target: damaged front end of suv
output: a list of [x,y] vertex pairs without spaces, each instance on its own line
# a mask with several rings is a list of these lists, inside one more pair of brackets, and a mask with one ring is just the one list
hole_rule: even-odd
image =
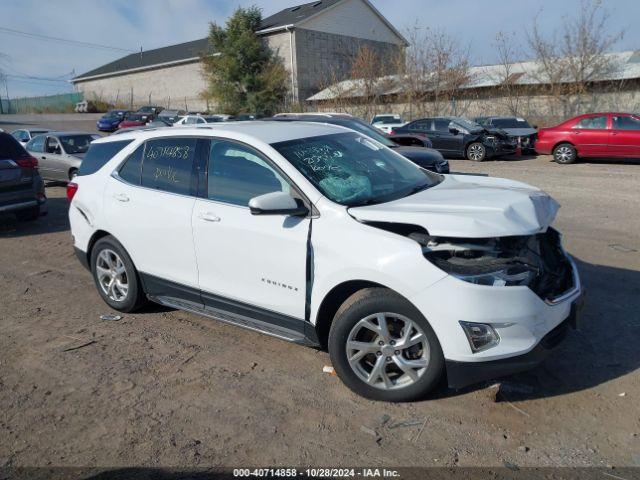
[[550,227],[546,232],[533,235],[495,238],[471,239],[433,237],[423,233],[412,233],[408,235],[423,247],[424,256],[434,265],[445,272],[463,281],[478,285],[493,286],[527,286],[546,302],[552,302],[573,287],[573,268],[561,244],[561,235]]

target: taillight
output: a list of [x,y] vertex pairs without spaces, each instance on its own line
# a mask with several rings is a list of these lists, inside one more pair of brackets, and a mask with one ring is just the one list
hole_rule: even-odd
[[78,190],[78,184],[74,182],[69,182],[67,185],[66,195],[68,200],[71,201],[77,192]]
[[389,135],[394,135],[396,134],[395,130],[391,129],[389,132]]
[[22,168],[25,168],[34,169],[38,167],[38,163],[37,159],[31,156],[22,156],[24,157],[20,157],[15,160],[16,164]]

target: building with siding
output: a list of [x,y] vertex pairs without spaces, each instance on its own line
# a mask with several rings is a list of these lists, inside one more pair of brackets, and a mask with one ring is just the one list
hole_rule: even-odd
[[[406,40],[368,0],[320,0],[285,9],[264,19],[257,33],[281,59],[290,76],[288,84],[289,100],[295,103],[302,101],[318,92],[332,78],[346,78],[353,58],[361,47],[366,45],[382,58],[396,55],[407,46]],[[85,94],[85,100],[99,100],[109,103],[130,105],[155,104],[188,110],[202,110],[212,108],[202,94],[207,89],[201,61],[202,55],[210,54],[206,38],[198,40],[128,55],[78,76],[72,80],[76,90]]]

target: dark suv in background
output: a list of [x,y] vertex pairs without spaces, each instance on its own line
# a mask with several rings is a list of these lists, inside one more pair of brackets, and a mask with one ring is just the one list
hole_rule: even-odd
[[20,219],[31,220],[37,219],[40,215],[46,213],[46,200],[44,182],[37,169],[38,163],[37,159],[30,155],[14,137],[6,133],[0,132],[0,214],[13,213]]
[[516,138],[519,142],[523,153],[531,154],[535,152],[535,142],[537,138],[537,127],[529,123],[526,119],[518,117],[479,117],[474,120],[479,124],[487,128],[494,129],[499,129],[505,132],[510,136]]
[[447,157],[462,157],[475,161],[482,161],[488,158],[516,153],[518,147],[517,139],[499,130],[484,127],[468,119],[461,117],[436,117],[416,120],[402,127],[394,128],[391,135],[400,134],[419,134],[427,136],[431,141],[434,148]]
[[413,162],[420,167],[438,173],[449,173],[450,169],[448,161],[436,149],[421,147],[397,145],[390,137],[363,121],[350,115],[344,114],[334,114],[322,113],[310,114],[282,113],[264,120],[291,121],[303,121],[320,123],[324,123],[346,127],[365,135],[392,149]]

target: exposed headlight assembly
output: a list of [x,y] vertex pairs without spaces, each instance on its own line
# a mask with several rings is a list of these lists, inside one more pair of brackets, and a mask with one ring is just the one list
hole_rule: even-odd
[[535,277],[536,271],[525,269],[525,270],[510,268],[503,269],[492,272],[477,274],[462,274],[454,272],[449,272],[458,279],[478,285],[495,286],[528,286]]

